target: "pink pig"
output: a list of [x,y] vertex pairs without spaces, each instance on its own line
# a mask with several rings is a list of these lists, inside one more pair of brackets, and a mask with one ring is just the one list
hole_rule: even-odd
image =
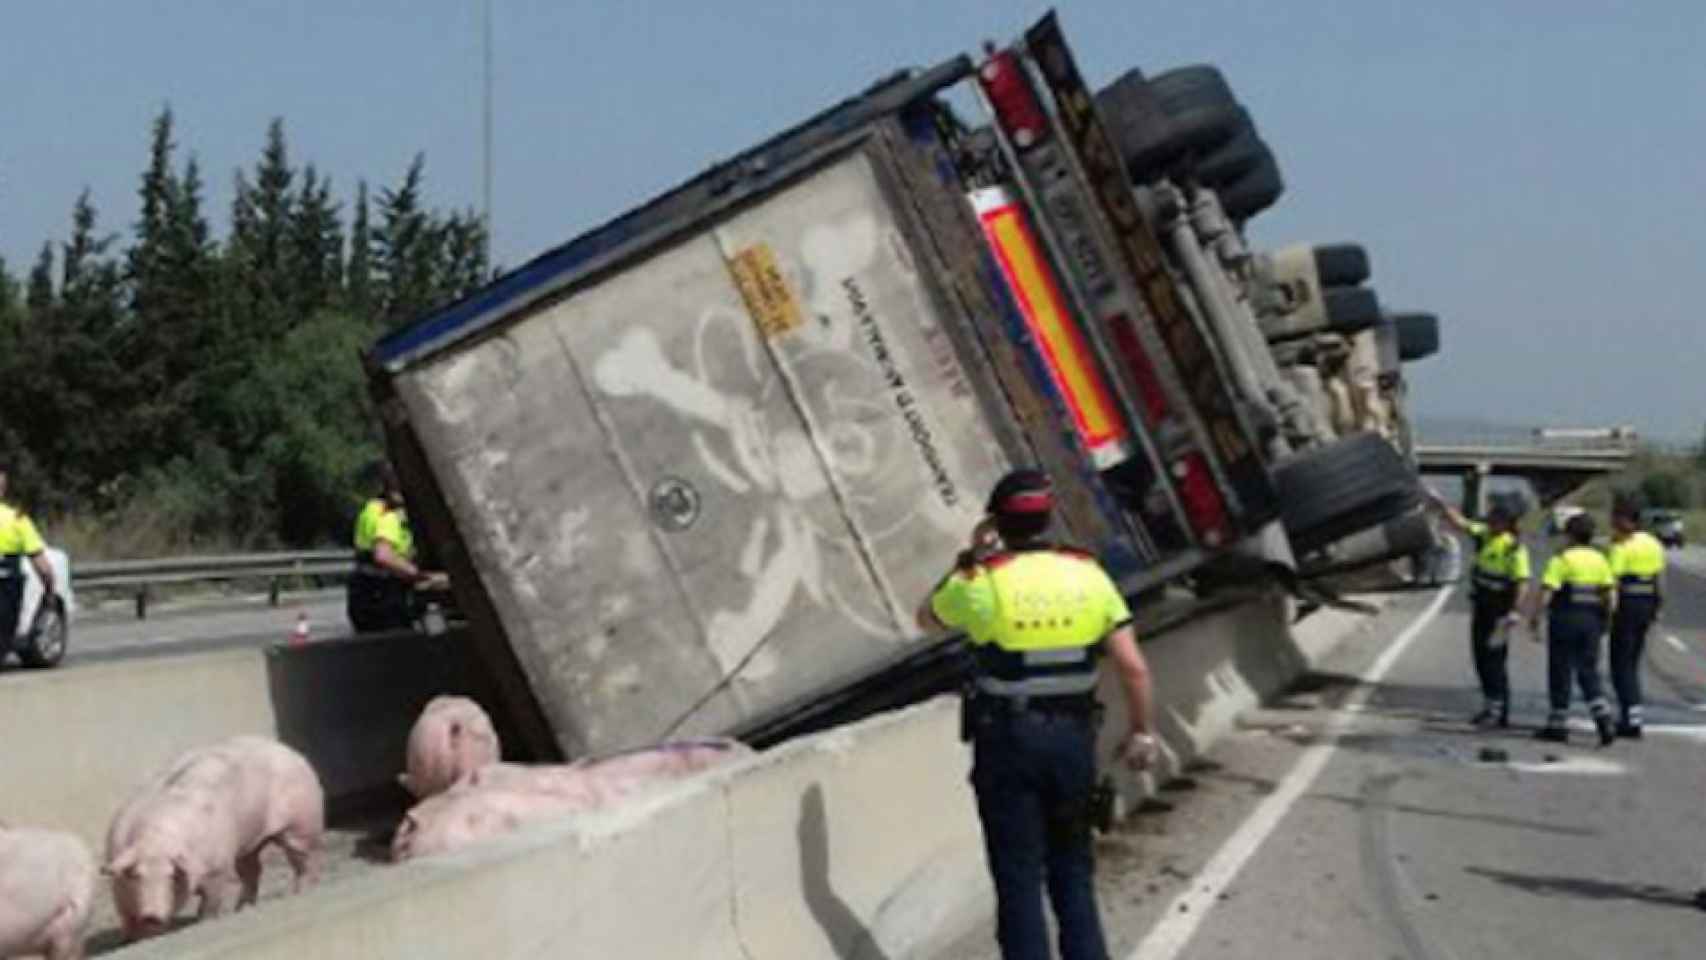
[[527,823],[604,809],[646,790],[752,754],[751,748],[733,740],[702,740],[671,743],[566,765],[487,764],[462,778],[449,790],[419,803],[408,812],[393,838],[392,856],[397,861],[451,852],[518,829]]
[[261,872],[260,852],[269,842],[282,847],[295,873],[293,894],[314,881],[317,871],[315,856],[324,831],[324,793],[315,771],[299,753],[273,740],[244,736],[188,752],[140,789],[115,816],[107,836],[107,862],[101,871],[111,879],[113,894],[127,940],[162,933],[194,893],[200,897],[198,917],[216,916],[227,908],[233,883],[240,884],[239,908],[256,902]]
[[83,937],[95,891],[97,873],[93,857],[84,842],[73,834],[50,830],[11,828],[0,822],[0,958],[43,955],[49,960],[80,960],[84,955]]
[[425,798],[446,790],[461,777],[476,768],[499,760],[501,753],[499,740],[488,715],[475,701],[464,697],[442,695],[433,698],[426,706],[411,731],[407,744],[406,772],[398,776],[399,782],[416,798]]
[[585,809],[578,801],[544,793],[529,793],[496,789],[479,789],[460,784],[416,804],[405,816],[393,837],[391,853],[395,862],[449,853],[516,830],[527,823],[570,815]]
[[748,746],[728,738],[672,742],[597,758],[584,759],[568,765],[491,764],[473,771],[461,781],[472,787],[554,795],[580,803],[583,810],[597,809],[639,792],[753,754]]

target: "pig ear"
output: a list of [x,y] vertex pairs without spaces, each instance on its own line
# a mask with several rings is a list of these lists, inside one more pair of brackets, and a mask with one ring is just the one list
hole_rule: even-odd
[[115,876],[134,866],[137,860],[137,854],[134,848],[127,848],[101,867],[101,872],[104,876],[111,877]]

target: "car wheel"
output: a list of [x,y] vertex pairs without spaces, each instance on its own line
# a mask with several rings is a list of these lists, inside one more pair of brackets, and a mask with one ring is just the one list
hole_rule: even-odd
[[1281,507],[1281,518],[1295,552],[1301,556],[1320,549],[1336,541],[1401,516],[1422,501],[1419,482],[1405,459],[1391,444],[1374,432],[1356,433],[1281,463],[1273,472]]
[[63,601],[56,599],[51,604],[45,607],[19,649],[19,656],[24,665],[34,668],[48,668],[58,665],[65,657],[69,643],[69,621],[65,614]]

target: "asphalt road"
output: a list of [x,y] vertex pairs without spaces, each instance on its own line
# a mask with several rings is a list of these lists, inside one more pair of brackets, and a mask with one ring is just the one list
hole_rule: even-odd
[[318,639],[349,634],[350,626],[345,615],[342,589],[284,596],[278,608],[269,606],[264,596],[197,602],[151,608],[147,619],[137,620],[127,604],[115,604],[106,609],[80,611],[72,624],[69,652],[61,670],[82,664],[147,656],[177,655],[286,640],[296,624],[299,611],[307,616],[311,637]]
[[[1706,879],[1706,583],[1692,556],[1679,564],[1665,621],[1650,640],[1647,665],[1648,737],[1598,750],[1578,702],[1573,723],[1579,731],[1569,747],[1539,744],[1529,736],[1545,713],[1543,648],[1522,635],[1513,647],[1514,730],[1477,734],[1465,720],[1480,704],[1468,658],[1467,611],[1459,595],[1405,595],[1322,668],[1270,705],[1243,718],[1239,731],[1163,793],[1160,804],[1099,841],[1099,893],[1116,960],[1314,960],[1325,957],[1427,960],[1699,957],[1706,916],[1690,900]],[[987,931],[952,953],[953,960],[997,957]],[[1481,760],[1487,748],[1506,751],[1506,760]]]

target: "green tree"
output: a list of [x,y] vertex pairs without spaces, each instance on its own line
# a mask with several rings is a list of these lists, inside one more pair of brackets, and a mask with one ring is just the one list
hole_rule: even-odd
[[1679,472],[1663,470],[1650,473],[1642,479],[1639,488],[1642,499],[1647,506],[1669,509],[1686,509],[1692,506],[1692,491],[1688,478]]
[[127,447],[127,425],[112,412],[122,410],[131,384],[120,343],[125,321],[122,269],[108,253],[114,238],[99,234],[97,214],[85,190],[73,206],[71,238],[61,246],[59,295],[50,308],[29,317],[30,376],[15,386],[19,407],[30,414],[18,422],[20,437],[53,480],[50,498],[37,498],[37,505],[61,508],[75,503],[97,509],[110,505],[110,481],[122,466]]
[[291,230],[292,255],[289,259],[297,274],[292,284],[294,313],[303,318],[334,303],[343,281],[343,238],[337,203],[331,199],[329,179],[320,178],[314,166],[310,164],[304,168],[301,186],[293,206]]
[[417,154],[398,187],[381,191],[379,207],[380,224],[374,238],[379,317],[382,328],[389,330],[417,316],[438,300],[437,277],[442,238],[433,217],[420,206],[425,156]]
[[28,277],[25,301],[27,313],[32,317],[45,314],[53,308],[56,299],[53,283],[55,264],[52,241],[44,241],[37,258]]
[[369,219],[369,205],[367,184],[364,180],[358,182],[357,195],[350,234],[349,256],[345,276],[346,303],[357,319],[365,321],[372,317],[374,306],[372,238]]

